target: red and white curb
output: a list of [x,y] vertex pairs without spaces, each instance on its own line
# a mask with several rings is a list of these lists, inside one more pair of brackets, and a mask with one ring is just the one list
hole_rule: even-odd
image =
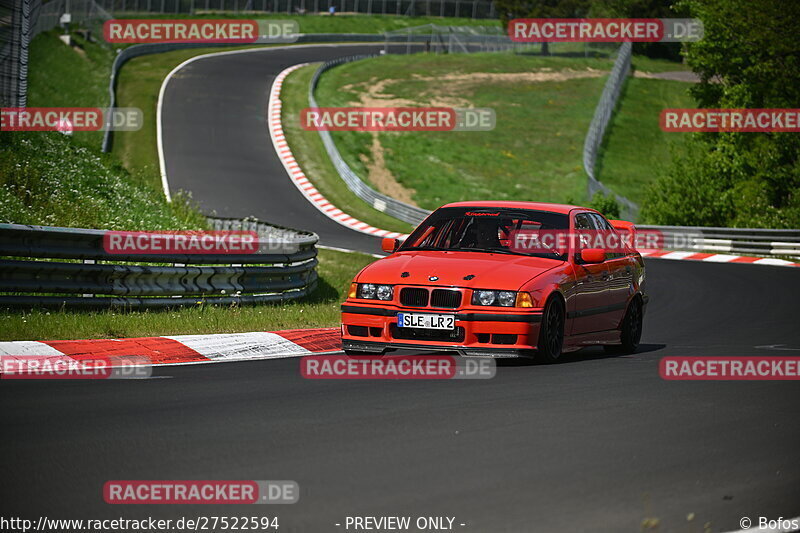
[[258,360],[328,354],[341,352],[340,328],[317,328],[261,332],[226,334],[192,335],[115,339],[0,342],[0,357],[24,360],[77,361],[102,357],[127,356],[138,356],[147,358],[153,366],[201,363]]
[[279,73],[275,79],[271,88],[268,105],[268,122],[270,135],[275,149],[291,180],[308,201],[324,214],[341,225],[360,232],[380,237],[399,238],[405,238],[407,235],[382,229],[376,228],[345,213],[329,202],[313,185],[305,175],[293,155],[285,139],[281,119],[281,111],[282,103],[280,99],[281,87],[286,77],[292,72],[309,64],[303,63],[288,68]]
[[786,260],[775,258],[763,258],[748,256],[741,256],[726,254],[703,253],[682,251],[650,250],[638,250],[643,257],[662,259],[698,261],[716,263],[756,264],[761,265],[781,266],[798,267],[800,264]]

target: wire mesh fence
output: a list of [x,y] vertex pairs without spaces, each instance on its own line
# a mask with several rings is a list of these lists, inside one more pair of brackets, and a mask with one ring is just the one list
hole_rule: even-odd
[[[78,25],[95,33],[99,33],[103,22],[111,18],[110,14],[93,0],[53,0],[46,2],[39,0],[0,0],[0,101],[3,107],[27,107],[27,97],[28,53],[32,39],[39,34],[57,27],[62,24]],[[69,17],[63,18],[66,13]]]
[[98,0],[99,5],[108,12],[116,13],[198,14],[204,12],[231,12],[238,13],[255,12],[292,14],[329,13],[332,7],[335,13],[349,13],[418,16],[458,17],[477,19],[496,19],[497,15],[493,2],[485,0]]
[[31,21],[38,10],[36,8],[39,3],[28,0],[0,0],[0,101],[4,107],[24,107],[26,103],[28,58],[28,49],[30,41]]

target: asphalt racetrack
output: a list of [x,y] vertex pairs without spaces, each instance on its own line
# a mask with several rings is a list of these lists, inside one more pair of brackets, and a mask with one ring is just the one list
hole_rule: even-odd
[[[0,392],[3,515],[28,517],[83,518],[278,515],[282,532],[343,532],[346,516],[454,516],[456,532],[640,531],[644,520],[664,531],[738,530],[740,518],[800,516],[800,388],[796,382],[673,382],[659,378],[658,359],[668,355],[800,356],[797,297],[800,292],[800,272],[793,268],[658,260],[647,260],[649,301],[641,350],[636,355],[611,357],[593,348],[569,355],[558,365],[502,364],[494,379],[443,381],[314,381],[301,378],[298,359],[160,367],[149,380],[5,382]],[[191,190],[204,208],[226,216],[250,216],[319,232],[323,244],[377,252],[378,240],[347,229],[322,216],[292,185],[275,155],[266,130],[266,96],[273,77],[288,65],[375,50],[376,46],[314,47],[233,54],[196,61],[175,76],[164,97],[165,147],[171,188]],[[300,501],[293,505],[237,506],[109,506],[102,501],[102,484],[114,479],[238,479],[297,480],[301,489]]]

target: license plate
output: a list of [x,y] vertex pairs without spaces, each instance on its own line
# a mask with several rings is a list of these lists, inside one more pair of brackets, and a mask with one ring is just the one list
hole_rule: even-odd
[[426,329],[454,330],[455,326],[455,315],[449,315],[412,313],[398,313],[397,318],[397,323],[398,327]]

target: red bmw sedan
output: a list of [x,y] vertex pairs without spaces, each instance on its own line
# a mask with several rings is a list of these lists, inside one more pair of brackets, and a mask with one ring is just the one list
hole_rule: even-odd
[[391,254],[369,265],[356,275],[342,309],[342,343],[346,354],[384,353],[395,349],[454,351],[466,356],[514,357],[536,356],[545,362],[556,362],[562,353],[590,345],[605,345],[609,351],[633,352],[638,348],[646,303],[644,262],[632,244],[633,224],[608,220],[595,210],[570,205],[524,202],[464,202],[445,205],[432,213],[404,242],[384,238],[383,249]]

